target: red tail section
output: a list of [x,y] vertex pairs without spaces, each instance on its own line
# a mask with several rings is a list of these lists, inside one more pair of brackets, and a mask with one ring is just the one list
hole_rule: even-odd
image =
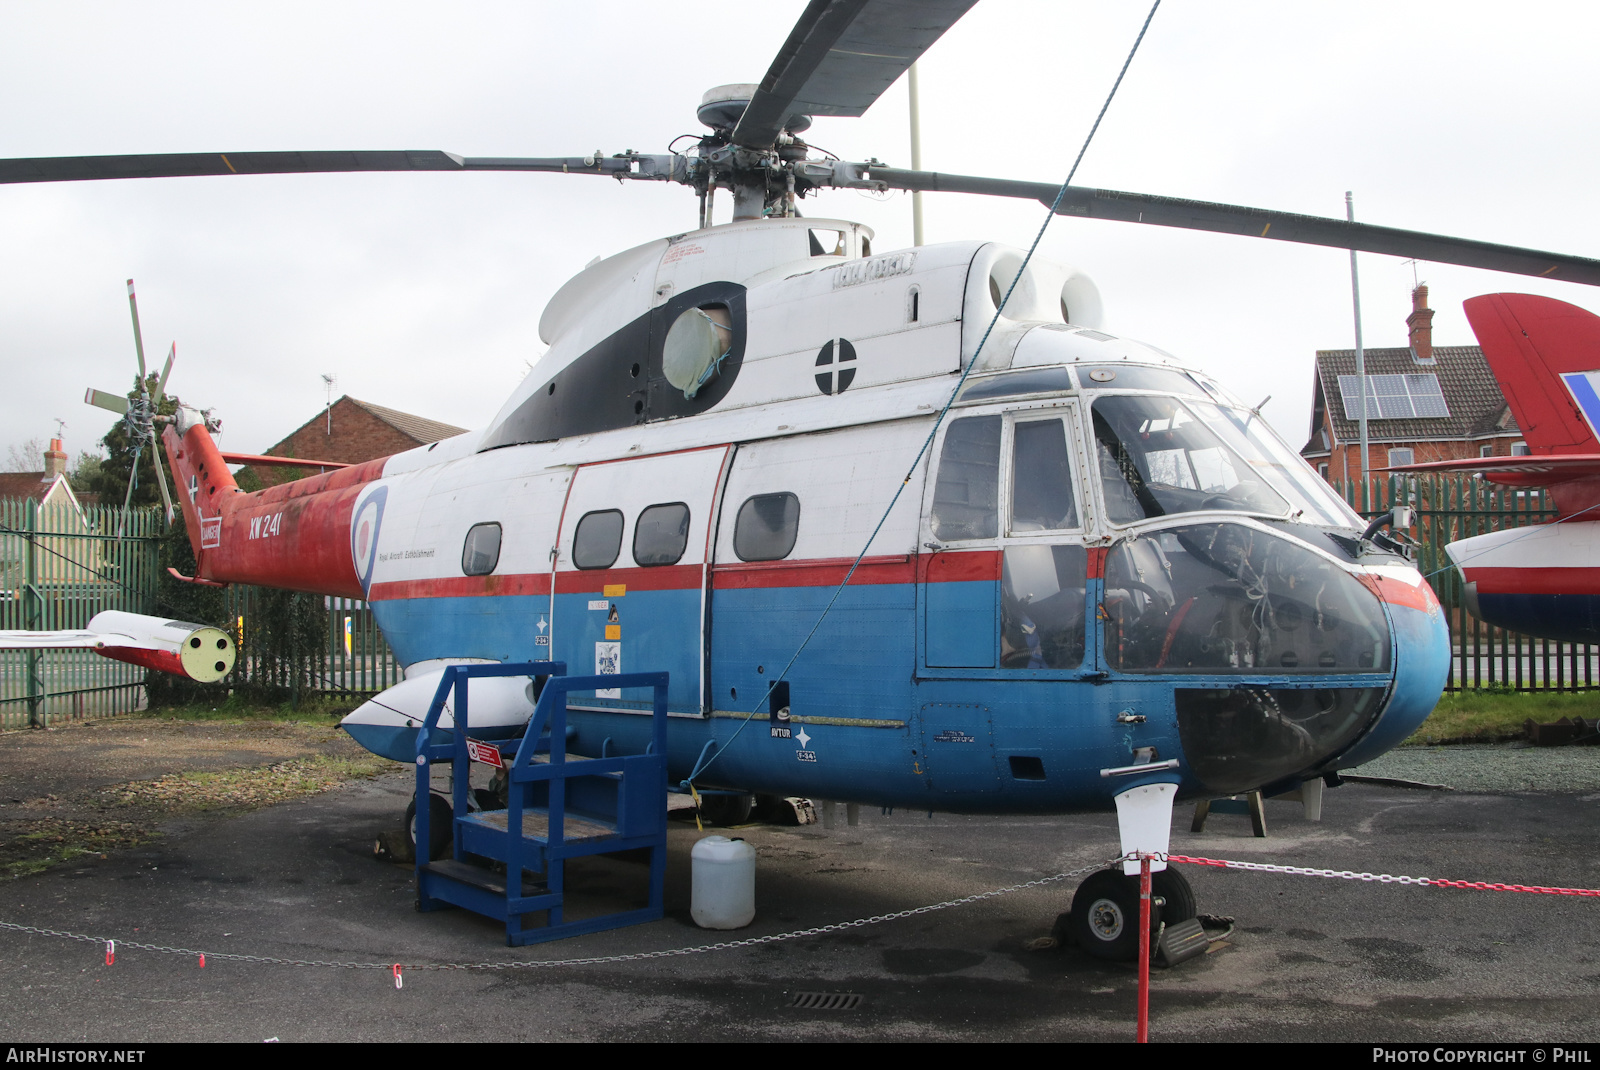
[[1527,464],[1540,457],[1569,457],[1558,471],[1488,473],[1490,480],[1517,485],[1548,485],[1563,517],[1589,510],[1600,501],[1600,443],[1591,424],[1600,418],[1600,401],[1588,376],[1573,373],[1600,373],[1600,317],[1566,302],[1527,294],[1494,294],[1467,299],[1463,307],[1532,455]]
[[380,477],[387,457],[248,494],[238,487],[203,421],[182,409],[177,422],[164,431],[163,440],[197,564],[197,579],[218,583],[242,583],[351,598],[364,597],[352,559],[350,535],[351,512],[362,485]]
[[1580,308],[1554,299],[1526,294],[1494,294],[1472,298],[1463,303],[1466,314],[1531,451],[1535,454],[1600,453],[1600,446],[1573,397],[1560,378],[1561,373],[1600,370],[1600,317]]

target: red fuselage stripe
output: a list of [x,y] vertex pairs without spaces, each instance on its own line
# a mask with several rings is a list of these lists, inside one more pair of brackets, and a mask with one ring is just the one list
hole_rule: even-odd
[[1550,595],[1555,594],[1600,595],[1600,568],[1576,567],[1469,567],[1464,570],[1466,581],[1477,583],[1479,594],[1529,594]]
[[[916,581],[920,565],[938,561],[936,566],[922,568],[926,582],[993,582],[999,579],[1000,554],[997,550],[933,555],[889,555],[864,558],[851,579],[851,585],[910,584]],[[844,580],[854,558],[836,558],[793,561],[726,564],[713,567],[713,586],[721,590],[835,586]],[[453,577],[374,583],[369,596],[372,601],[438,597],[470,597],[504,595],[548,595],[549,572],[477,577]],[[622,585],[631,591],[698,589],[702,580],[700,564],[558,572],[556,580],[557,594],[603,594],[606,586]]]

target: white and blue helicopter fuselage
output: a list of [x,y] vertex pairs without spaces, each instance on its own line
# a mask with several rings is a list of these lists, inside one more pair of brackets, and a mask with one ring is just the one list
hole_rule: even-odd
[[[1084,275],[1036,260],[994,243],[954,243],[870,256],[870,231],[847,222],[793,218],[734,223],[658,241],[591,265],[554,297],[540,325],[550,349],[489,428],[397,455],[355,493],[348,529],[356,578],[408,679],[347,717],[343,727],[371,751],[406,762],[444,664],[557,660],[572,674],[669,671],[669,779],[757,792],[967,813],[1106,810],[1133,786],[1169,783],[1180,798],[1285,786],[1366,762],[1407,737],[1435,706],[1448,669],[1448,632],[1433,592],[1406,558],[1362,537],[1363,522],[1258,416],[1211,380],[1159,350],[1104,332],[1098,292]],[[601,690],[569,701],[572,753],[642,753],[650,737],[649,694]],[[482,739],[520,735],[533,706],[526,681],[473,681],[469,732]]]

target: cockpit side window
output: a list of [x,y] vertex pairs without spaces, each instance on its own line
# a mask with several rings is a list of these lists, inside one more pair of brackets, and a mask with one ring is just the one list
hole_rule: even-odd
[[942,540],[953,541],[996,537],[998,533],[999,470],[1002,417],[997,414],[964,418],[953,421],[948,428],[942,448],[931,519],[934,535]]
[[1060,418],[1016,423],[1014,427],[1010,534],[1015,535],[1041,531],[1078,528],[1079,521],[1063,422]]
[[1114,396],[1097,399],[1093,407],[1093,424],[1108,520],[1124,524],[1166,515],[1202,510],[1223,510],[1281,515],[1288,512],[1288,502],[1258,477],[1258,473],[1181,401],[1160,396]]

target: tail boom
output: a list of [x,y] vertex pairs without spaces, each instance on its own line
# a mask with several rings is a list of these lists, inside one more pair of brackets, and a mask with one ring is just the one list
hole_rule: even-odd
[[351,553],[350,529],[353,506],[364,485],[382,476],[386,457],[254,492],[244,492],[237,484],[198,412],[181,408],[177,421],[166,428],[162,440],[179,485],[178,496],[197,563],[196,578],[216,583],[243,583],[342,597],[363,598]]

